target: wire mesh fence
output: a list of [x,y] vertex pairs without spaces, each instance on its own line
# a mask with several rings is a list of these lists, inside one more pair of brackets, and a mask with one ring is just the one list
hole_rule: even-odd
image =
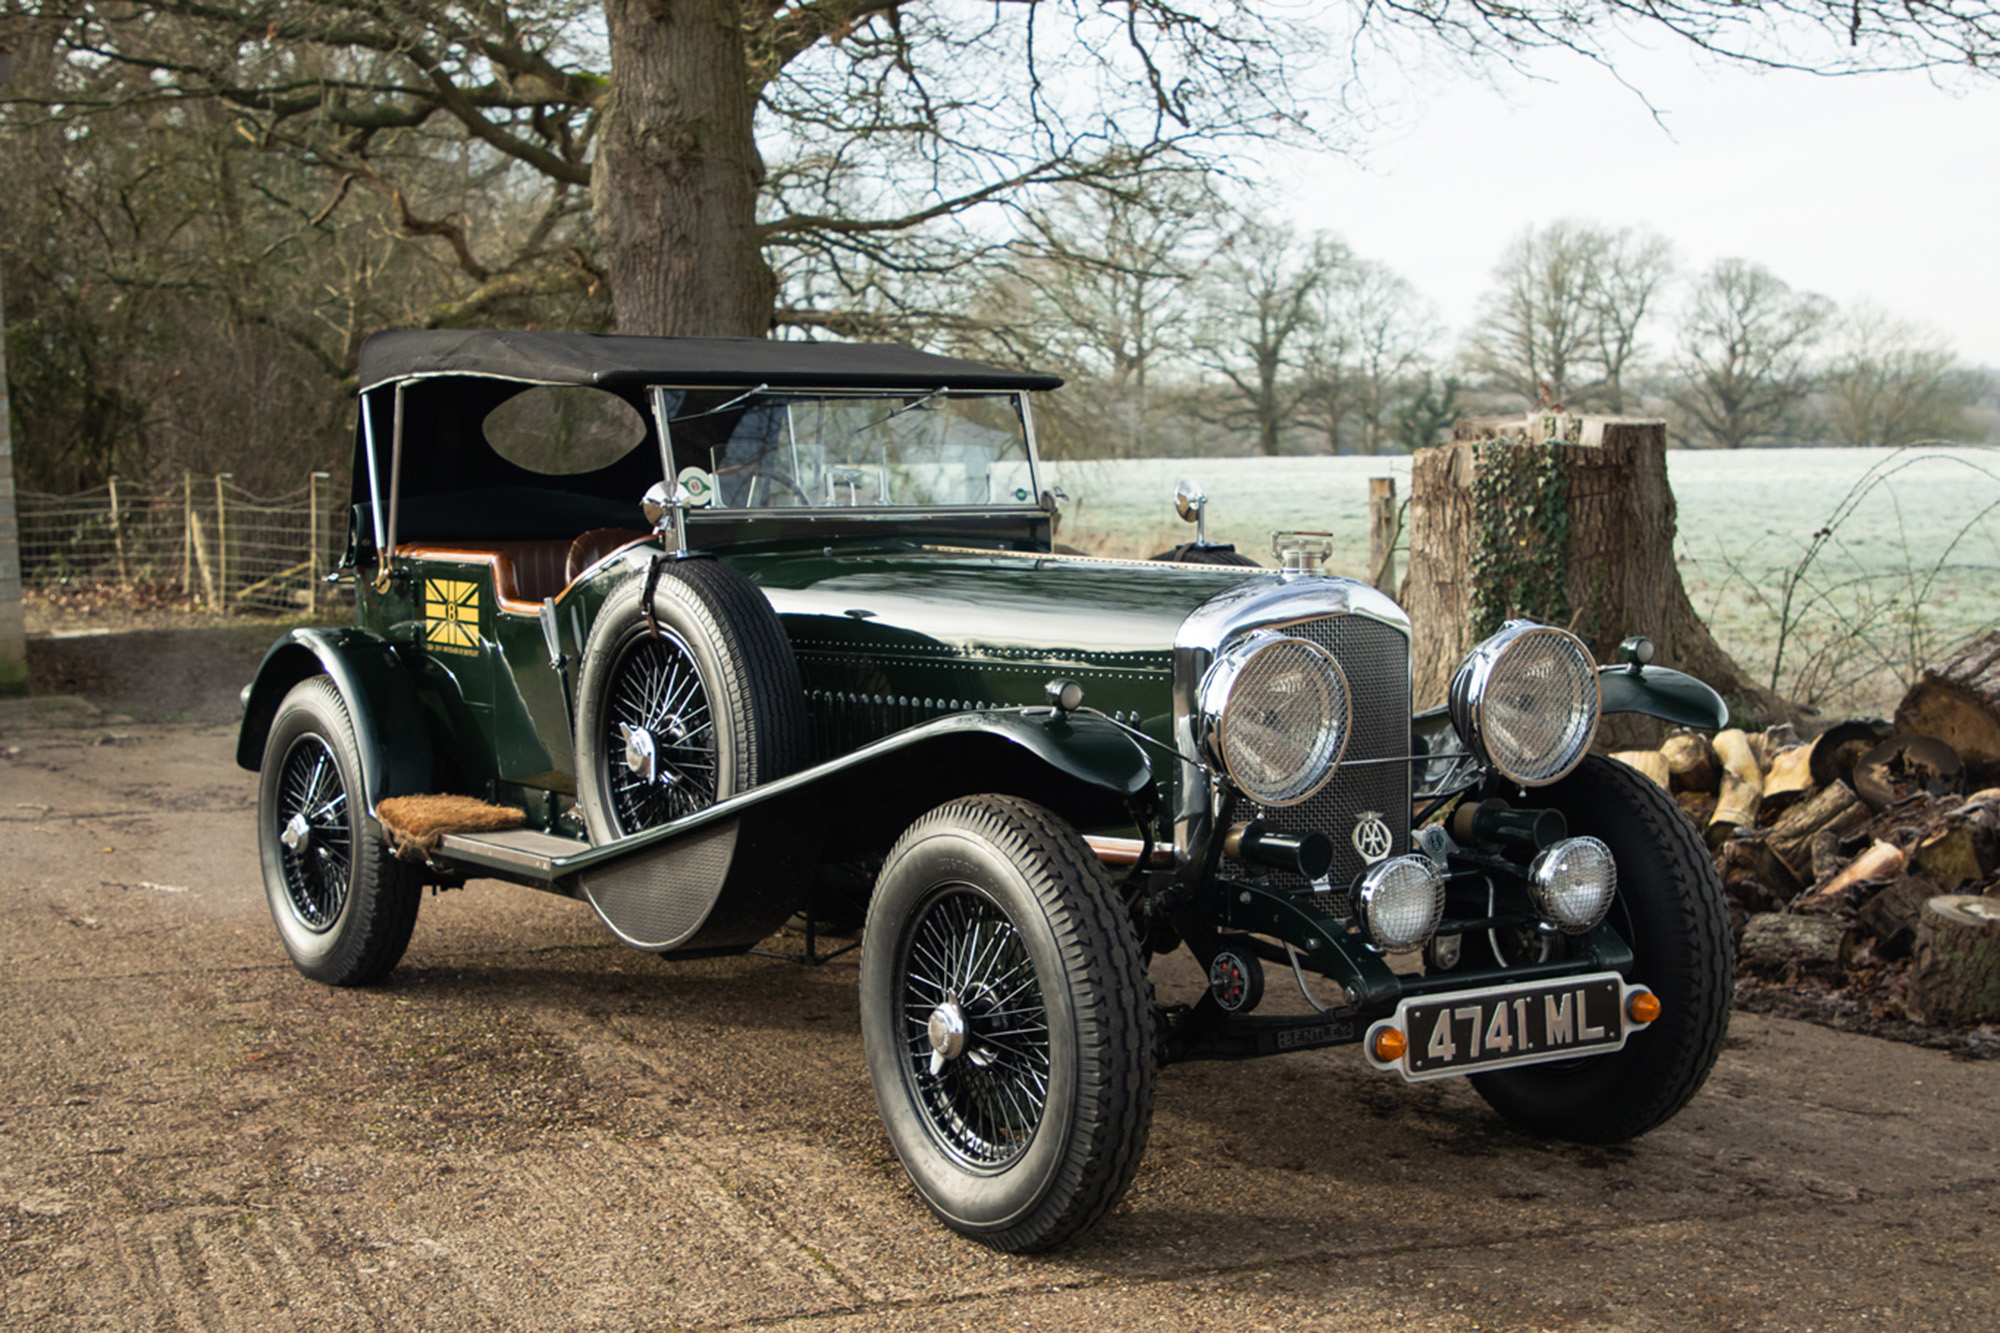
[[157,603],[179,602],[211,611],[318,612],[351,596],[346,590],[323,582],[345,537],[344,504],[324,473],[312,473],[300,489],[278,496],[258,496],[236,486],[227,473],[207,478],[184,477],[178,486],[144,488],[118,481],[83,493],[59,496],[27,491],[17,493],[22,585],[25,592],[69,592],[107,588],[146,593]]

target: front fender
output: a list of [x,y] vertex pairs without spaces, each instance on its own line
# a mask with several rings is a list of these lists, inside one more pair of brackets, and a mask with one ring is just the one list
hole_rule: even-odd
[[555,860],[545,873],[552,880],[603,867],[729,821],[739,822],[741,846],[813,844],[821,860],[833,861],[882,855],[917,817],[953,799],[976,794],[1012,795],[1044,805],[1081,830],[1128,826],[1157,814],[1159,799],[1151,765],[1141,745],[1110,719],[1085,712],[1058,717],[1050,708],[967,712],[929,721],[822,764],[727,799],[686,818]]
[[414,684],[385,639],[355,628],[303,628],[290,631],[270,648],[244,695],[245,709],[236,756],[240,768],[259,770],[271,726],[284,695],[299,682],[322,672],[331,678],[349,713],[359,753],[366,804],[370,812],[383,797],[425,792],[431,784],[432,750],[429,731]]
[[1665,667],[1604,666],[1599,668],[1604,713],[1640,713],[1682,726],[1707,730],[1720,730],[1727,725],[1729,710],[1717,691],[1693,676]]
[[1051,809],[1079,829],[1129,827],[1136,816],[1149,818],[1159,802],[1152,765],[1138,742],[1110,720],[1092,713],[1057,714],[1050,708],[967,712],[921,724],[795,778],[813,789],[826,814],[830,857],[870,855],[883,851],[921,814],[960,796],[995,793],[1025,798]]

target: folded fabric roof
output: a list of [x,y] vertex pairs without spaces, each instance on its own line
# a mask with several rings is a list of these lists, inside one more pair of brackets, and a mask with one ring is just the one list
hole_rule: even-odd
[[1060,386],[1061,378],[931,354],[892,344],[781,341],[747,338],[688,338],[509,330],[399,330],[373,334],[362,346],[358,363],[362,390],[413,378],[461,375],[539,384],[622,386],[651,383],[693,386],[845,387],[883,389],[948,387],[982,390],[1046,390]]

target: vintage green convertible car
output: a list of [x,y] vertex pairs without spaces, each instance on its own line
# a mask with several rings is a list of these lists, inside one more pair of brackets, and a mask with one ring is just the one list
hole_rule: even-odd
[[[673,958],[744,952],[793,919],[866,898],[859,1004],[869,1070],[889,1136],[920,1196],[950,1227],[1004,1250],[1058,1245],[1104,1216],[1135,1176],[1162,1066],[1358,1043],[1373,1066],[1411,1080],[1462,1074],[1516,1127],[1575,1140],[1623,1140],[1665,1121],[1699,1089],[1722,1043],[1733,968],[1722,892],[1694,829],[1664,792],[1590,749],[1603,712],[1638,711],[1701,727],[1724,720],[1713,691],[1632,651],[1603,668],[1564,630],[1516,621],[1468,655],[1444,708],[1412,718],[1409,621],[1389,599],[1296,553],[1285,570],[1053,554],[1051,485],[1036,454],[1030,398],[1057,380],[893,347],[495,332],[395,332],[365,344],[346,574],[355,580],[358,625],[289,632],[247,686],[238,761],[261,772],[257,820],[268,898],[281,940],[302,973],[335,986],[376,982],[402,957],[424,887],[495,877],[583,899],[623,942]],[[1148,961],[1186,946],[1210,981],[1198,1004],[1156,1005]],[[1257,1014],[1267,963],[1290,972],[1311,1008]]]

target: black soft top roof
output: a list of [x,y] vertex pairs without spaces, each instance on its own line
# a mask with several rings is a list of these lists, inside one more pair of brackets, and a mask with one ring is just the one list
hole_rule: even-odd
[[365,341],[359,356],[361,390],[415,377],[470,376],[538,384],[618,386],[657,383],[687,386],[913,388],[946,387],[989,390],[1044,390],[1060,386],[1060,378],[930,354],[897,345],[782,341],[747,338],[679,338],[501,330],[408,330],[377,333]]

